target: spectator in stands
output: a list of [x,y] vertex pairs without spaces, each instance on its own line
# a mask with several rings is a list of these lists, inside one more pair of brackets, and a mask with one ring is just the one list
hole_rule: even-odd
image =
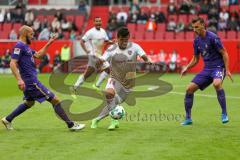
[[180,6],[179,10],[180,14],[189,14],[190,13],[191,3],[190,4],[189,0],[183,0],[183,1],[180,5]]
[[235,17],[235,19],[239,19],[239,15],[238,11],[234,9],[234,10],[230,12],[230,17]]
[[181,18],[176,26],[175,32],[179,32],[184,31],[185,27],[185,25],[182,19]]
[[133,12],[135,13],[130,14],[129,21],[129,23],[137,23],[137,21],[139,17],[139,16],[138,12]]
[[11,14],[10,10],[6,10],[4,21],[7,22],[11,22],[12,18],[12,12]]
[[167,8],[168,14],[177,14],[177,6],[175,4],[175,0],[170,0],[170,2]]
[[227,24],[228,31],[229,30],[236,30],[234,31],[239,30],[238,21],[234,18],[236,17],[231,17]]
[[223,31],[227,29],[227,21],[224,20],[224,18],[220,18],[220,19],[218,23],[218,30]]
[[111,21],[107,24],[106,31],[109,38],[110,39],[114,38],[113,37],[113,35],[118,28],[118,24],[116,20],[117,19],[111,19]]
[[23,0],[18,0],[16,5],[15,8],[15,9],[19,9],[22,10],[26,9],[26,5],[21,1]]
[[0,9],[0,24],[4,22],[5,14],[5,10],[4,9]]
[[167,31],[175,31],[176,27],[176,23],[173,18],[171,18],[168,23],[167,26]]
[[3,66],[6,70],[6,68],[10,68],[11,54],[9,49],[7,49],[5,54],[3,58]]
[[219,16],[218,9],[216,8],[212,8],[210,9],[209,10],[208,15],[208,19],[213,19],[213,18],[217,20],[218,20]]
[[13,14],[13,18],[14,22],[21,23],[25,22],[24,21],[24,15],[22,10],[18,9],[17,9],[15,14]]
[[175,49],[174,51],[173,49],[173,52],[170,56],[169,69],[171,71],[175,71],[177,67],[177,62],[178,54]]
[[156,22],[159,23],[165,23],[166,22],[166,18],[163,12],[161,11],[157,11],[156,14]]
[[54,57],[53,65],[53,69],[54,71],[61,66],[62,63],[60,54],[58,50],[56,50]]
[[41,31],[39,35],[38,40],[49,40],[50,32],[50,26],[49,28],[45,28]]
[[50,27],[50,23],[47,18],[44,18],[43,22],[42,20],[40,24],[40,29],[41,31],[46,28]]
[[150,17],[146,24],[146,30],[151,32],[152,31],[156,31],[157,29],[157,25],[153,16],[151,16],[151,19]]
[[112,11],[109,12],[109,17],[108,22],[112,21],[110,20],[112,19],[116,19],[117,17],[116,18],[116,13],[115,13]]
[[79,3],[78,9],[79,9],[81,15],[82,13],[85,17],[86,19],[88,16],[87,5],[85,0],[80,0]]
[[133,1],[130,5],[130,11],[129,9],[130,14],[136,13],[139,14],[141,13],[141,10],[138,4],[138,0],[133,0]]
[[58,21],[61,22],[63,18],[63,14],[59,11],[58,10],[54,16],[56,18],[57,18]]
[[223,8],[221,12],[219,14],[219,18],[225,21],[226,23],[229,19],[229,14],[226,10],[226,9]]
[[17,40],[18,37],[16,31],[13,29],[12,29],[9,35],[9,39],[12,40]]
[[215,8],[215,9],[219,10],[219,0],[210,0],[209,7],[209,9]]
[[70,60],[71,56],[71,49],[69,45],[65,44],[61,49],[61,58],[62,62],[66,62],[66,61]]
[[33,24],[34,18],[34,14],[32,10],[28,10],[25,15],[25,24],[29,26],[32,26]]
[[64,36],[63,32],[61,28],[57,29],[59,30],[52,31],[55,32],[57,32],[58,36],[58,39],[63,39],[64,37]]
[[70,32],[70,40],[76,40],[77,38],[77,36],[75,30],[72,29]]
[[40,32],[41,30],[41,28],[40,27],[41,23],[38,18],[36,18],[33,23],[33,28],[35,32]]
[[166,53],[162,50],[161,49],[158,55],[158,63],[156,64],[159,64],[162,71],[163,72],[165,72],[167,70],[166,57],[167,57]]
[[65,17],[61,22],[61,27],[62,31],[69,31],[71,27],[70,21],[69,23]]
[[217,32],[218,24],[218,22],[216,18],[214,17],[208,20],[208,30],[209,30],[215,33]]
[[70,30],[79,31],[81,34],[81,29],[79,27],[78,29],[74,21],[72,20],[69,21],[70,25]]
[[200,2],[200,14],[207,14],[209,10],[209,7],[208,0],[204,0],[201,4]]
[[53,30],[58,30],[59,29],[61,25],[60,26],[60,22],[57,17],[55,17],[52,22],[51,25]]
[[120,21],[124,21],[122,22],[126,23],[128,18],[128,15],[123,9],[122,7],[119,13],[118,11],[116,18],[117,18],[117,22],[119,23]]
[[148,15],[143,11],[142,11],[138,18],[137,23],[142,24],[146,24],[146,23],[148,19]]
[[236,5],[240,3],[238,1],[240,0],[227,0],[229,1],[229,5]]
[[48,53],[44,54],[41,58],[41,61],[38,68],[40,73],[42,73],[43,68],[49,64],[50,58],[49,54]]

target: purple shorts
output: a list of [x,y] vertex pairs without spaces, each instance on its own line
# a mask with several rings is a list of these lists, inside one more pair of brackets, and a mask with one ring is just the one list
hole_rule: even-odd
[[29,101],[39,101],[37,102],[41,103],[46,100],[49,101],[50,101],[55,97],[54,93],[53,93],[44,86],[41,82],[38,81],[36,82],[26,84],[25,83],[26,87],[24,91],[24,98],[22,99]]
[[198,86],[200,90],[204,90],[207,87],[212,83],[214,79],[222,79],[222,81],[225,77],[225,68],[219,68],[207,69],[205,68],[193,78],[192,82],[198,85]]

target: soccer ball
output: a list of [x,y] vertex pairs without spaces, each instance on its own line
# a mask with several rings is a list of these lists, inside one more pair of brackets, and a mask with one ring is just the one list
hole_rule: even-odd
[[109,112],[109,115],[114,119],[120,119],[125,115],[125,111],[123,107],[119,105],[117,105],[114,109]]

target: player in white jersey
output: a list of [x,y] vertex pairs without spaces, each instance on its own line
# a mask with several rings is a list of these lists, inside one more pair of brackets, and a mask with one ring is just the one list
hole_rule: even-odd
[[100,17],[95,17],[94,22],[94,27],[87,31],[82,38],[81,43],[81,45],[84,50],[88,55],[88,65],[86,70],[85,70],[83,75],[80,75],[78,79],[74,85],[72,89],[73,92],[76,92],[76,90],[79,86],[83,84],[83,82],[97,70],[102,71],[96,84],[92,86],[99,88],[104,79],[107,77],[110,71],[109,68],[109,63],[105,62],[101,64],[97,63],[99,62],[99,57],[102,56],[102,53],[104,45],[113,44],[113,42],[109,40],[109,39],[106,32],[102,27],[101,29],[102,23],[102,21]]
[[[97,128],[97,123],[102,119],[108,116],[109,112],[126,99],[128,94],[134,86],[135,79],[136,73],[136,69],[137,57],[139,56],[147,63],[151,63],[144,51],[138,44],[129,41],[130,34],[128,28],[124,27],[118,30],[117,37],[117,43],[109,47],[101,58],[102,61],[109,61],[111,70],[105,92],[107,101],[107,105],[102,111],[99,116],[92,120],[91,128]],[[117,120],[112,120],[110,125],[107,129],[112,130],[118,127],[119,123]]]

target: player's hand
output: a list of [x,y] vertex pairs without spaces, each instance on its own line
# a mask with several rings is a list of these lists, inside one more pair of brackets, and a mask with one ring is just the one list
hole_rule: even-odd
[[179,77],[181,77],[186,74],[186,73],[188,69],[188,67],[184,67],[181,72],[181,76]]
[[227,75],[229,79],[233,82],[233,80],[231,72],[228,70],[226,72],[226,77]]
[[51,33],[50,36],[49,43],[51,43],[55,41],[58,37],[58,33]]
[[23,91],[25,88],[25,84],[23,80],[21,79],[22,80],[18,80],[18,85],[19,89]]

